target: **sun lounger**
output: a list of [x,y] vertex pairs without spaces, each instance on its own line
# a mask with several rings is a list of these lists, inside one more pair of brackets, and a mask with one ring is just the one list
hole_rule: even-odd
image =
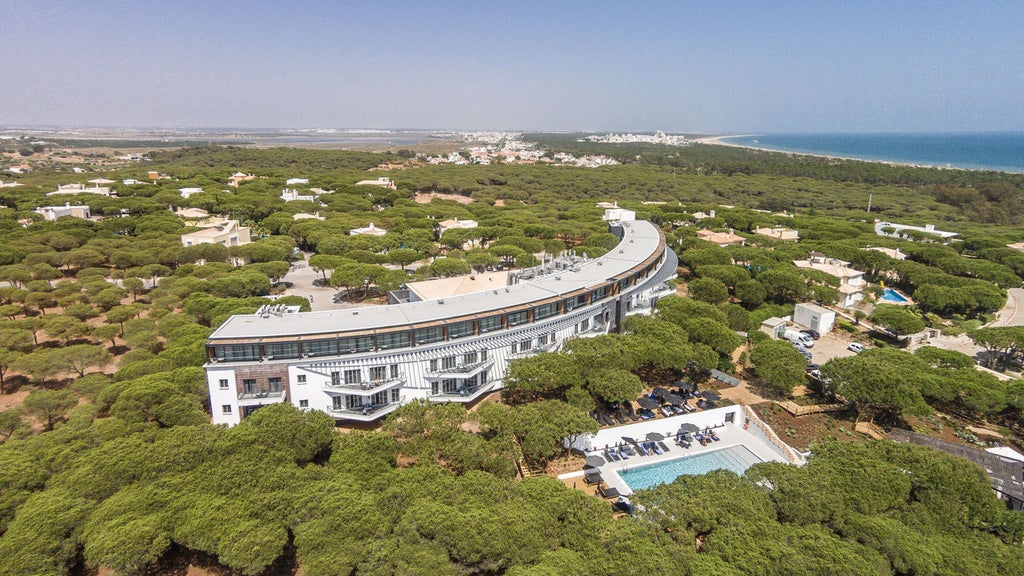
[[662,408],[661,406],[661,411],[666,417],[670,417],[674,414],[673,413],[670,408],[666,407],[668,406],[664,406]]
[[599,472],[595,474],[584,474],[584,482],[587,484],[600,484],[603,480]]
[[613,414],[613,419],[621,425],[625,425],[629,422],[620,414],[615,414],[614,416]]
[[599,416],[599,421],[602,425],[607,426],[614,426],[615,422],[610,419],[607,414],[601,413]]
[[639,453],[645,456],[651,455],[650,454],[646,447],[644,443],[638,443],[635,447]]
[[617,453],[617,451],[611,450],[605,450],[604,455],[606,459],[610,462],[615,461],[620,461],[621,457]]
[[632,454],[631,450],[628,450],[628,447],[622,448],[624,447],[618,447],[617,450],[620,457],[624,460],[628,460],[631,454]]
[[598,485],[598,491],[602,497],[607,498],[619,498],[621,495],[617,489],[613,487],[608,487],[604,484]]
[[654,442],[650,442],[646,444],[650,450],[656,454],[659,455],[663,454],[663,452]]
[[669,451],[669,447],[663,442],[659,441],[657,444],[664,452],[668,452]]

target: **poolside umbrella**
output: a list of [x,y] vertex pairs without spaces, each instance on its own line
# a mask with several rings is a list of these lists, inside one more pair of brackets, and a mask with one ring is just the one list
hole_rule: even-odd
[[637,402],[641,407],[649,410],[653,410],[659,407],[659,402],[649,397],[645,396],[638,399]]
[[637,441],[633,438],[629,437],[621,437],[623,441],[634,446],[637,445]]
[[721,399],[720,395],[713,391],[706,391],[702,393],[702,396],[708,400],[716,401]]
[[661,387],[657,387],[653,389],[651,395],[655,398],[662,398],[666,395],[670,393],[666,388]]
[[700,429],[697,425],[690,423],[684,423],[680,425],[679,432],[684,433],[695,433],[700,431]]
[[660,441],[665,439],[664,435],[660,433],[656,432],[651,432],[646,435],[647,440],[652,441]]
[[685,391],[696,391],[696,385],[692,383],[685,381],[676,381],[676,385],[680,390]]
[[606,463],[604,459],[598,456],[587,456],[585,468],[598,468]]
[[669,404],[677,405],[681,405],[685,403],[685,399],[678,395],[670,393],[664,396],[663,401]]

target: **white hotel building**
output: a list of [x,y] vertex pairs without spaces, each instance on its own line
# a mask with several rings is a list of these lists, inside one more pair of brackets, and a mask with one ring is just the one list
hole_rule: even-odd
[[299,408],[323,410],[339,421],[375,422],[412,399],[469,403],[499,388],[510,361],[544,351],[557,350],[566,339],[617,331],[626,314],[648,313],[658,297],[669,292],[665,282],[675,276],[677,260],[659,228],[647,221],[612,221],[609,228],[622,239],[616,247],[599,258],[552,263],[520,274],[506,286],[457,296],[382,306],[299,313],[269,307],[256,314],[232,316],[212,334],[208,342],[206,371],[214,423],[234,425],[260,407],[286,401]]

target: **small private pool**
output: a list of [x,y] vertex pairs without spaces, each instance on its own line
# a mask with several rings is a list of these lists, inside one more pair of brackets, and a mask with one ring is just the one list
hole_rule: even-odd
[[892,288],[886,288],[880,298],[880,301],[893,304],[912,304],[911,300]]
[[623,470],[618,473],[622,480],[634,491],[648,488],[661,484],[668,483],[683,475],[701,475],[717,469],[727,469],[741,475],[750,467],[764,461],[744,446],[738,445],[697,455],[641,466],[627,470]]

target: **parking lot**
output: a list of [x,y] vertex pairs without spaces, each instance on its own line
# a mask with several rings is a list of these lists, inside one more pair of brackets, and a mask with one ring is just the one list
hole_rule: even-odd
[[853,356],[855,353],[847,349],[848,344],[853,341],[847,334],[834,331],[828,334],[822,335],[820,339],[815,341],[813,346],[809,351],[812,355],[812,361],[818,365],[822,365],[832,358]]

